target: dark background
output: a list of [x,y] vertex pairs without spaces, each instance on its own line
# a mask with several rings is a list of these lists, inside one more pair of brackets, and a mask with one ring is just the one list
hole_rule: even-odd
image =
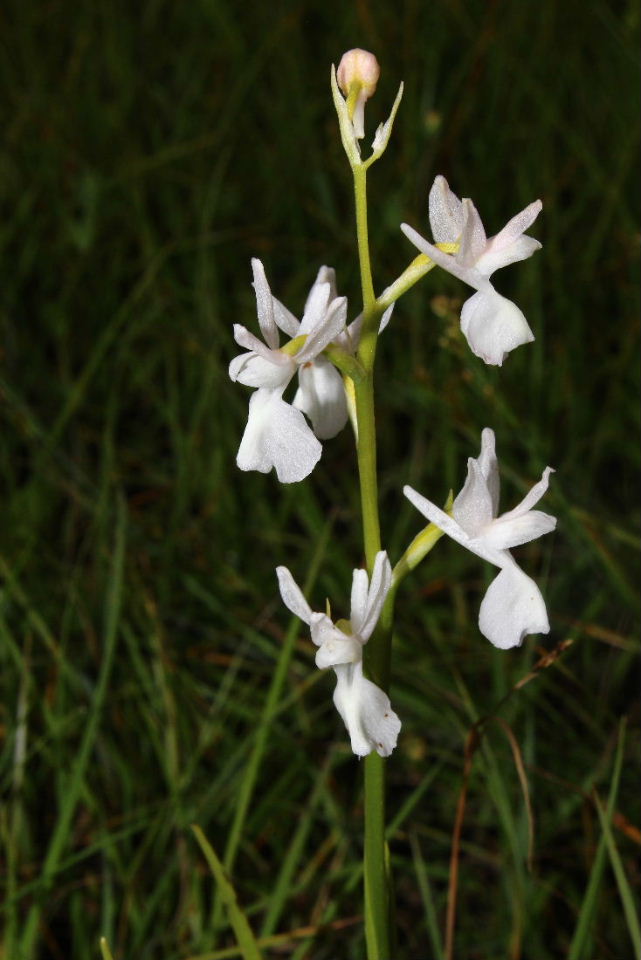
[[[353,317],[360,311],[350,181],[329,92],[329,67],[352,45],[372,49],[383,71],[366,116],[369,130],[386,117],[401,79],[407,84],[390,146],[370,175],[370,228],[376,289],[391,283],[414,253],[397,227],[404,219],[426,232],[428,188],[437,172],[478,205],[489,234],[537,196],[545,206],[532,232],[544,245],[536,256],[495,276],[497,288],[522,306],[537,337],[495,370],[472,357],[457,327],[462,285],[436,271],[399,303],[380,349],[378,399],[383,537],[394,561],[420,526],[399,492],[407,481],[438,503],[460,487],[484,425],[495,428],[504,481],[503,508],[512,507],[549,463],[557,469],[543,508],[559,517],[558,533],[520,549],[519,560],[544,588],[553,630],[504,655],[477,633],[478,604],[492,572],[445,541],[399,593],[392,699],[404,729],[390,766],[390,817],[405,811],[390,837],[398,900],[399,960],[439,956],[466,734],[477,719],[491,715],[472,765],[460,858],[456,943],[460,958],[620,958],[633,955],[622,902],[638,882],[638,336],[638,3],[460,2],[239,4],[227,1],[96,3],[11,3],[0,16],[4,118],[0,178],[2,205],[0,632],[5,954],[9,959],[98,957],[98,935],[106,934],[116,958],[188,958],[235,942],[211,917],[212,882],[188,826],[197,821],[219,852],[224,848],[255,732],[289,621],[276,593],[274,566],[285,562],[300,582],[316,558],[315,610],[328,594],[339,617],[346,614],[351,569],[362,562],[354,456],[348,430],[328,444],[311,480],[292,487],[234,468],[249,392],[227,379],[234,321],[256,330],[249,258],[263,259],[275,294],[298,315],[319,265],[334,264]],[[361,774],[331,703],[331,678],[314,671],[308,636],[300,632],[232,876],[256,933],[313,929],[265,950],[266,956],[360,960],[364,952],[360,915]],[[605,852],[594,792],[605,802],[612,785],[612,834],[624,866],[623,894]],[[528,808],[517,768],[522,760],[535,826],[534,858],[528,867]],[[628,723],[622,779],[613,776],[623,717]],[[556,653],[529,683],[514,689],[548,650]],[[298,853],[286,861],[295,826],[302,825]]]

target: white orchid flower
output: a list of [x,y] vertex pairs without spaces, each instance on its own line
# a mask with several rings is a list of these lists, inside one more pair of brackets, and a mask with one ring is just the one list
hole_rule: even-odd
[[334,703],[349,733],[353,752],[359,756],[364,756],[375,750],[382,756],[389,756],[395,747],[401,723],[391,707],[389,698],[381,689],[363,675],[362,662],[364,646],[375,629],[392,582],[391,566],[385,550],[376,554],[371,580],[363,569],[354,570],[352,583],[350,621],[334,624],[327,614],[312,611],[288,569],[282,565],[276,569],[281,596],[289,610],[310,626],[311,638],[317,646],[316,665],[320,668],[333,667],[337,676]]
[[[272,295],[261,260],[253,259],[252,266],[259,324],[264,340],[258,338],[243,326],[234,324],[234,339],[248,351],[234,358],[229,365],[229,375],[232,380],[257,389],[257,393],[251,398],[248,419],[236,462],[241,469],[268,472],[274,467],[280,482],[296,482],[305,478],[313,470],[323,450],[317,438],[327,439],[337,434],[347,421],[347,408],[341,376],[320,353],[345,331],[347,307],[346,298],[336,296],[335,273],[329,266],[321,268],[308,296],[301,322]],[[300,385],[292,408],[281,397],[297,371],[299,375]],[[292,339],[283,349],[279,347],[279,328]],[[307,413],[314,429],[313,433],[300,411]]]
[[550,632],[545,602],[537,586],[517,565],[510,552],[511,548],[530,541],[553,530],[556,525],[556,518],[532,508],[547,491],[551,467],[545,468],[541,479],[513,510],[498,516],[499,478],[493,430],[486,428],[482,434],[481,452],[478,459],[469,458],[466,484],[453,502],[452,517],[407,485],[403,493],[425,517],[466,548],[498,567],[501,571],[489,587],[482,602],[479,617],[479,629],[496,647],[507,649],[519,645],[527,634]]
[[461,328],[473,352],[487,363],[500,366],[508,353],[521,344],[533,341],[534,337],[521,310],[513,303],[495,290],[489,278],[499,268],[529,257],[542,246],[537,240],[524,234],[543,208],[540,200],[533,202],[509,221],[497,235],[488,239],[478,212],[470,199],[460,200],[450,189],[444,177],[437,176],[431,189],[429,200],[429,217],[435,243],[459,243],[459,251],[451,256],[428,241],[406,223],[400,228],[416,247],[444,269],[478,291],[464,303],[461,314]]

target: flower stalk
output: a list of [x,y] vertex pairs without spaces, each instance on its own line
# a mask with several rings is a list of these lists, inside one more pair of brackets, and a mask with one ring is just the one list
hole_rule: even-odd
[[[342,142],[353,176],[356,233],[363,310],[349,325],[346,298],[338,295],[334,268],[322,265],[309,292],[300,320],[272,294],[261,260],[252,260],[260,338],[239,323],[234,325],[234,339],[246,351],[231,360],[229,378],[253,389],[246,424],[236,460],[241,470],[274,471],[281,483],[297,483],[309,476],[321,457],[323,445],[351,421],[356,445],[365,569],[353,570],[349,619],[332,620],[328,600],[323,613],[312,609],[287,566],[276,567],[282,602],[309,627],[318,669],[332,669],[336,679],[333,701],[349,735],[352,752],[364,760],[364,878],[365,928],[368,960],[390,960],[395,954],[392,883],[385,834],[385,761],[395,749],[401,725],[388,696],[396,589],[446,535],[500,570],[481,603],[478,628],[496,648],[517,647],[528,633],[546,633],[549,628],[545,603],[536,583],[519,568],[510,551],[554,529],[556,519],[533,508],[549,487],[550,467],[514,509],[498,513],[499,477],[493,430],[483,430],[480,455],[468,461],[468,478],[455,500],[451,492],[443,509],[407,485],[403,494],[429,522],[411,542],[394,567],[382,546],[378,499],[375,364],[379,334],[387,327],[395,302],[437,265],[477,291],[461,306],[460,328],[473,354],[485,363],[500,367],[511,351],[535,338],[520,308],[496,291],[490,279],[496,270],[531,256],[541,245],[526,233],[542,207],[538,200],[518,212],[495,236],[488,237],[477,210],[470,198],[459,199],[442,176],[436,176],[429,195],[430,241],[406,223],[400,229],[420,251],[399,276],[376,297],[369,244],[367,170],[386,150],[403,91],[401,84],[387,120],[376,128],[369,157],[361,157],[366,102],[374,94],[380,71],[374,54],[358,49],[347,52],[330,78]],[[235,825],[227,859],[232,862],[246,805],[244,800],[241,817]]]
[[[358,466],[361,500],[363,538],[367,567],[370,571],[381,542],[378,497],[374,370],[379,323],[383,310],[376,302],[372,275],[369,243],[367,197],[367,170],[361,165],[353,165],[356,229],[363,304],[363,319],[358,358],[366,372],[363,380],[355,385]],[[364,842],[365,928],[368,960],[385,960],[391,956],[390,923],[390,893],[391,889],[385,840],[385,760],[375,751],[364,758]],[[368,647],[367,668],[375,682],[386,692],[389,680],[393,607],[386,605],[385,616]]]

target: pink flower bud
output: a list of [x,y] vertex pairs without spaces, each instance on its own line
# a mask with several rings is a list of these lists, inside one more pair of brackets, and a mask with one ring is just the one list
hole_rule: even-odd
[[351,85],[355,82],[359,83],[366,94],[365,99],[369,98],[375,91],[380,72],[380,67],[376,58],[372,53],[359,48],[355,48],[345,53],[341,59],[337,71],[337,81],[343,93],[347,96]]
[[345,53],[341,59],[336,75],[338,84],[347,98],[353,85],[358,85],[358,92],[352,119],[355,136],[361,139],[364,135],[364,105],[368,98],[374,94],[380,73],[380,67],[376,58],[371,52],[356,48]]

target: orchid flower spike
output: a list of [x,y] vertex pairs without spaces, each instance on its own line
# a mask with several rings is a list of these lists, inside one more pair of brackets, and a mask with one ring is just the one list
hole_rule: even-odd
[[[253,259],[252,264],[259,325],[263,336],[262,341],[240,324],[234,324],[234,339],[248,351],[235,357],[228,366],[230,379],[257,389],[250,401],[248,420],[237,456],[237,464],[241,470],[256,470],[266,473],[274,467],[281,483],[297,482],[309,475],[320,458],[322,450],[319,440],[335,436],[347,422],[347,410],[342,379],[338,372],[322,354],[323,350],[346,330],[347,298],[337,297],[334,270],[322,266],[308,296],[301,322],[272,295],[261,260]],[[292,406],[283,400],[283,392],[298,371],[299,387]],[[279,329],[292,338],[282,349],[279,345]],[[302,414],[307,414],[312,422],[313,433]]]
[[470,199],[460,200],[450,189],[444,176],[437,176],[431,189],[429,199],[429,217],[435,243],[459,243],[458,253],[450,255],[429,242],[406,223],[400,228],[416,247],[444,269],[478,291],[464,303],[461,314],[461,328],[474,354],[489,364],[501,366],[506,355],[517,346],[535,339],[521,310],[511,301],[497,293],[489,279],[496,270],[514,262],[528,258],[542,246],[539,242],[525,234],[542,209],[541,201],[537,200],[513,217],[497,235],[488,239],[478,212]]
[[401,723],[392,709],[388,696],[377,686],[363,675],[363,649],[376,626],[392,582],[391,566],[385,550],[376,554],[371,580],[364,569],[354,570],[352,583],[350,620],[334,624],[327,614],[312,611],[288,569],[281,565],[277,570],[281,598],[290,611],[310,626],[311,638],[318,648],[316,655],[316,665],[320,668],[333,667],[337,680],[334,696],[334,703],[349,733],[353,752],[359,756],[365,756],[374,750],[384,757],[389,756],[395,747]]
[[555,529],[557,518],[532,508],[546,492],[552,467],[545,468],[541,479],[513,510],[498,516],[499,478],[494,432],[487,427],[482,433],[481,453],[478,459],[469,458],[466,483],[454,501],[451,516],[408,486],[404,487],[404,494],[425,517],[467,549],[500,568],[500,572],[490,585],[481,604],[479,619],[479,630],[496,646],[505,649],[520,645],[526,635],[534,633],[549,633],[549,624],[545,603],[537,585],[517,565],[510,552],[511,548],[530,541]]

